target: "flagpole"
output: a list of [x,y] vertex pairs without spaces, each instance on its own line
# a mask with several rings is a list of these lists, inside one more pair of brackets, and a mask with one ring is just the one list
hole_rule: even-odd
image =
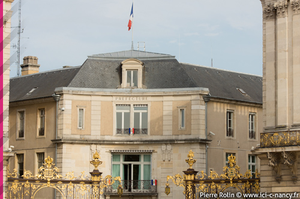
[[[133,18],[132,20],[132,29],[131,27],[132,35],[131,48],[131,50],[134,50],[133,39]],[[132,0],[132,7],[134,3]]]

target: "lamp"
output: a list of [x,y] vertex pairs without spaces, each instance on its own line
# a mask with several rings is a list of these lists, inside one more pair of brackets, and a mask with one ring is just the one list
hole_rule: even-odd
[[119,184],[117,192],[119,196],[120,198],[123,193],[123,189],[121,184]]
[[168,195],[170,194],[170,189],[168,181],[166,184],[165,190],[165,194]]

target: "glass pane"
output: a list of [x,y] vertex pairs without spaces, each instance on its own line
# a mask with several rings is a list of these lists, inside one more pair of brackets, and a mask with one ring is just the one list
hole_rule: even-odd
[[252,172],[255,172],[255,165],[252,165]]
[[112,177],[115,177],[120,176],[120,164],[113,164],[112,167]]
[[251,155],[249,155],[248,158],[248,163],[251,163]]
[[144,165],[144,177],[143,175],[144,179],[142,180],[150,180],[151,179],[150,175],[151,169],[150,165]]
[[134,127],[136,130],[140,129],[140,113],[134,113]]
[[78,127],[81,128],[83,127],[83,112],[84,110],[83,109],[79,109],[79,116]]
[[144,155],[144,162],[150,162],[151,160],[151,156],[149,155]]
[[124,155],[124,161],[137,162],[141,161],[140,160],[140,155]]
[[142,110],[146,110],[147,112],[148,107],[146,106],[134,106],[134,111]]
[[127,70],[127,84],[128,82],[130,86],[131,83],[131,71],[129,70]]
[[255,163],[255,156],[252,156],[252,163]]
[[134,70],[133,73],[133,85],[130,86],[136,86],[137,88],[138,84],[138,81],[137,70]]
[[143,111],[142,116],[142,128],[147,128],[148,124],[148,113],[146,112],[145,114]]
[[122,113],[121,112],[117,112],[116,115],[117,124],[117,128],[120,129],[122,128]]
[[184,120],[184,109],[180,109],[181,125],[181,127],[185,127]]
[[120,155],[113,155],[113,159],[112,157],[113,160],[111,161],[116,162],[120,162]]
[[130,113],[129,112],[125,112],[124,115],[124,129],[129,129],[130,127]]
[[124,110],[129,112],[130,110],[130,106],[128,105],[117,105],[116,108],[116,110]]

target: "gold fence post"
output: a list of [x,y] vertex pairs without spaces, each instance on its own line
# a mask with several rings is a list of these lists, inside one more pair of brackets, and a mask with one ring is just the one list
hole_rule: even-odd
[[196,197],[196,185],[195,187],[196,182],[194,181],[195,179],[196,174],[197,176],[198,171],[196,171],[192,168],[193,164],[197,161],[192,157],[194,157],[194,153],[190,150],[188,155],[188,159],[186,159],[186,161],[189,165],[190,167],[185,171],[183,171],[185,175],[185,183],[186,181],[185,190],[185,195],[186,199],[195,199]]

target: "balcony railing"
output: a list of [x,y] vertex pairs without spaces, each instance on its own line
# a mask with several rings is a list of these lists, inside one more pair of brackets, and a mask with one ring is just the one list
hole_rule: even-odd
[[[157,194],[157,186],[151,185],[151,180],[122,180],[123,193],[125,194],[128,193],[138,193],[153,194]],[[109,195],[111,194],[115,194],[117,193],[117,189],[120,183],[119,182],[115,182],[113,185],[106,188],[105,193]]]
[[298,131],[286,131],[284,132],[280,132],[262,133],[260,135],[260,147],[264,148],[267,147],[274,147],[291,146],[295,146],[300,145],[300,132]]
[[[148,133],[148,129],[146,128],[139,129],[135,128],[133,132],[133,136],[134,134],[141,135],[147,135]],[[119,135],[129,135],[130,133],[129,128],[125,129],[123,129],[117,128],[116,130],[116,134]]]

